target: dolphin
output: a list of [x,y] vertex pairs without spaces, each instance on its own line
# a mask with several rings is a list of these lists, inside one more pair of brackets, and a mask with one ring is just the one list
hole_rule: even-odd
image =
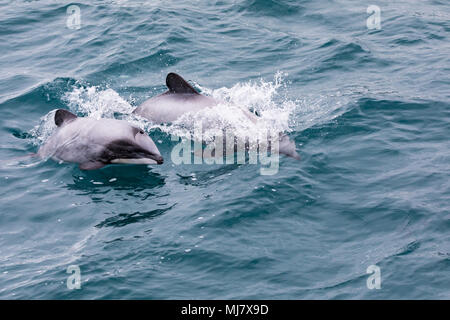
[[186,81],[180,76],[174,73],[169,73],[166,78],[166,86],[168,87],[168,91],[147,100],[134,110],[133,112],[156,123],[168,123],[173,122],[187,112],[197,112],[209,107],[216,106],[217,102],[214,98],[202,95],[197,91]]
[[[169,73],[166,78],[166,84],[168,91],[145,101],[132,112],[158,124],[167,124],[175,121],[188,112],[195,113],[200,112],[204,109],[213,107],[219,103],[214,98],[200,94],[197,90],[192,87],[189,83],[176,73]],[[287,134],[279,133],[279,152],[285,155],[299,160],[301,158],[296,151],[296,147],[294,142],[290,140]],[[258,121],[258,116],[248,110],[243,110],[244,114],[256,125]]]
[[152,139],[142,130],[133,126],[124,120],[108,119],[97,119],[86,117],[78,117],[69,111],[62,109],[58,109],[55,113],[54,120],[57,128],[55,132],[38,151],[37,155],[43,158],[51,158],[68,162],[78,163],[80,169],[85,170],[99,169],[109,164],[121,163],[136,164],[163,164],[163,158]]

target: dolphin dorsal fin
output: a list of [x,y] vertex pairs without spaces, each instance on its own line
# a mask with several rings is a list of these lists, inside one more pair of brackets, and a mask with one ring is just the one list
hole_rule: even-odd
[[182,77],[175,73],[169,73],[166,78],[166,84],[168,88],[170,93],[192,94],[200,94],[186,81],[182,78]]
[[54,120],[56,125],[59,127],[63,125],[63,124],[71,121],[77,118],[78,117],[74,114],[66,110],[62,109],[58,109],[55,114]]

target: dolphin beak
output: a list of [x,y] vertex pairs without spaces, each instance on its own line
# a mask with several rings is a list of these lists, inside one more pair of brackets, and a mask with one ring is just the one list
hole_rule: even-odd
[[152,155],[150,156],[149,157],[149,158],[155,161],[156,161],[156,162],[158,165],[163,164],[164,160],[162,156],[160,155]]

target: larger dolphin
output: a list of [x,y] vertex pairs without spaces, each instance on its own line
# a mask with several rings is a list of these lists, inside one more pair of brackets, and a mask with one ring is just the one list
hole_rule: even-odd
[[65,109],[58,109],[55,113],[54,121],[57,126],[56,131],[38,151],[38,155],[44,158],[52,158],[68,162],[78,163],[81,170],[89,170],[98,169],[109,164],[119,163],[140,164],[163,164],[163,159],[157,147],[150,137],[142,130],[133,126],[126,121],[113,119],[97,119],[86,117],[78,117]]
[[[188,112],[196,113],[206,108],[213,107],[219,103],[212,97],[202,95],[197,91],[186,81],[180,75],[173,73],[169,73],[166,78],[166,84],[168,91],[146,100],[132,112],[159,124],[164,123],[170,123],[175,121]],[[295,143],[289,139],[287,135],[280,133],[279,138],[279,152],[296,159],[300,159],[296,149]],[[253,113],[247,110],[243,110],[244,114],[255,124],[258,122],[259,118]]]

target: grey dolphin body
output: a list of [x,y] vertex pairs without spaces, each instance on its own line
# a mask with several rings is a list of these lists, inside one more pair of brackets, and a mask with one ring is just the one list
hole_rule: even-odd
[[[150,98],[137,107],[133,112],[156,123],[170,123],[178,119],[183,115],[189,112],[198,112],[206,108],[213,107],[219,103],[211,97],[202,95],[198,92],[186,81],[180,76],[174,73],[169,73],[166,78],[166,84],[169,90],[155,97]],[[299,160],[300,158],[296,150],[295,143],[285,134],[280,133],[279,138],[279,152],[288,156]],[[257,116],[248,110],[244,110],[244,114],[255,124],[259,121]]]
[[197,92],[193,87],[177,74],[173,73],[169,73],[166,78],[166,84],[169,90],[162,94],[147,100],[134,110],[133,112],[156,123],[169,123],[175,121],[184,114],[188,112],[197,112],[205,108],[212,107],[217,104],[217,101],[211,97],[204,96]]
[[119,163],[142,164],[163,164],[163,159],[157,147],[150,137],[142,130],[131,125],[127,122],[122,120],[108,119],[97,119],[86,117],[78,117],[66,110],[58,109],[55,114],[55,123],[58,127],[56,131],[38,151],[38,155],[44,158],[51,158],[68,162],[78,163],[81,170],[90,170],[97,169],[109,164]]

